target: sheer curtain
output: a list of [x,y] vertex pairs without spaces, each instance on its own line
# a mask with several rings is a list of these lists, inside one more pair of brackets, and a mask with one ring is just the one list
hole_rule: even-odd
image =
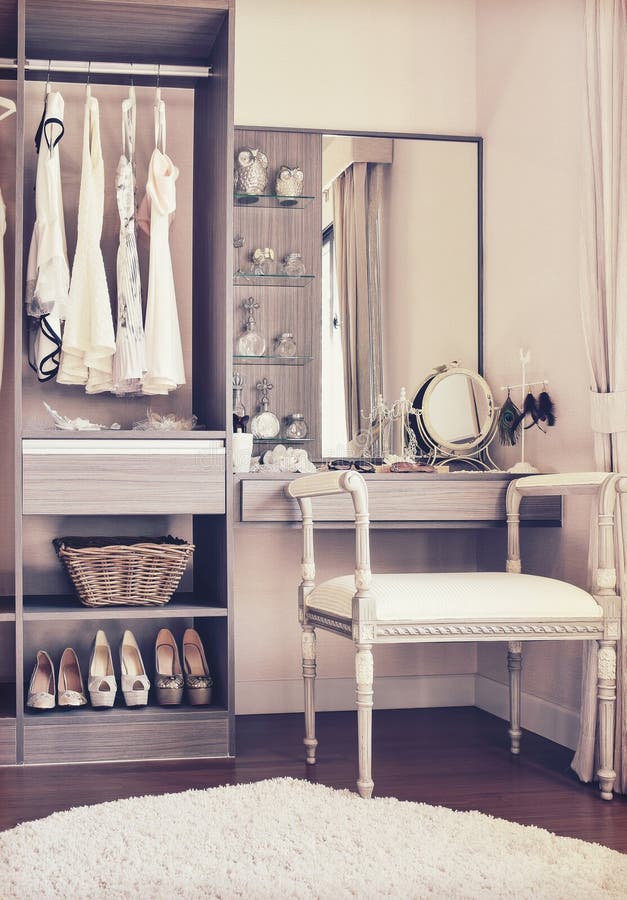
[[[587,91],[587,114],[585,140],[585,202],[583,235],[582,302],[583,325],[592,380],[591,399],[591,424],[594,431],[595,462],[598,470],[627,472],[627,0],[585,0],[585,23]],[[617,568],[622,597],[623,632],[618,641],[617,683],[617,712],[615,748],[616,790],[627,794],[627,643],[625,631],[627,620],[627,582],[625,576],[625,537],[627,533],[627,510],[624,505],[618,516]],[[584,659],[582,722],[580,739],[572,766],[582,780],[590,782],[594,773],[596,717],[596,644],[587,641]]]
[[349,441],[366,425],[361,413],[369,414],[382,388],[381,339],[380,240],[382,197],[382,165],[355,161],[334,181],[334,223],[335,253],[344,364],[344,378],[346,389],[346,416]]

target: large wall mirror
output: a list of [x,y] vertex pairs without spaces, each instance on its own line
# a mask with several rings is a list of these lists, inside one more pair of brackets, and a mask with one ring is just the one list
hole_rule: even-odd
[[431,369],[456,359],[466,369],[482,372],[481,258],[482,143],[480,138],[350,134],[340,133],[323,135],[323,217],[322,420],[322,456],[351,454],[351,442],[364,425],[362,414],[369,411],[380,392],[388,403],[397,399],[403,386],[411,399]]

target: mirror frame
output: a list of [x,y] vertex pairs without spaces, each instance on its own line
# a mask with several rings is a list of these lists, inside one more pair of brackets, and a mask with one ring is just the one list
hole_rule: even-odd
[[[495,406],[493,394],[485,379],[475,371],[460,367],[450,367],[445,370],[425,379],[413,395],[412,404],[420,392],[424,390],[419,411],[416,417],[419,429],[421,421],[425,439],[434,446],[435,450],[445,450],[449,455],[458,456],[465,456],[476,452],[484,448],[494,429],[495,423]],[[482,389],[486,399],[488,408],[486,416],[480,430],[475,439],[462,444],[449,441],[437,433],[433,426],[429,413],[429,402],[437,386],[447,378],[456,375],[464,375],[469,378]]]

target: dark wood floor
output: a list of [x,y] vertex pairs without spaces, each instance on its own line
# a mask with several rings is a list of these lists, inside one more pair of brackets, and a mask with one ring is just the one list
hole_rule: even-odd
[[[572,752],[526,732],[523,738],[523,754],[516,759],[507,752],[506,723],[475,708],[376,711],[374,715],[374,767],[375,795],[442,805],[459,810],[474,809],[524,824],[534,824],[560,834],[597,842],[627,853],[627,798],[617,797],[610,803],[601,801],[592,787],[580,784],[568,767]],[[69,807],[143,794],[156,794],[285,776],[308,779],[333,787],[354,789],[355,773],[356,718],[354,713],[327,713],[318,715],[319,762],[308,770],[302,759],[302,719],[301,715],[250,716],[237,719],[238,757],[230,760],[24,767],[0,769],[0,830]]]

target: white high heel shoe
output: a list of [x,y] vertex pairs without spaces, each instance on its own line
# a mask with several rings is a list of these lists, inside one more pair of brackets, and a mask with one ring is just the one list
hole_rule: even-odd
[[90,658],[88,677],[88,690],[92,707],[113,707],[117,691],[117,684],[115,679],[110,646],[103,630],[98,630],[95,637]]
[[125,630],[120,647],[120,661],[122,690],[126,706],[131,707],[147,706],[150,684],[136,639],[131,631]]

